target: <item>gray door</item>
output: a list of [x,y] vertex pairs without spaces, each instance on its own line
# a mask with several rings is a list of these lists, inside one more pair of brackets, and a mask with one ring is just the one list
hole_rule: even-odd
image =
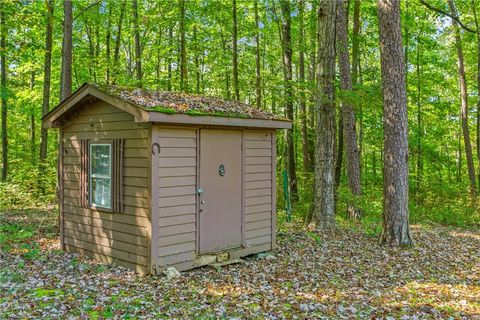
[[220,251],[229,248],[241,246],[242,219],[241,214],[241,195],[242,155],[241,146],[242,140],[240,131],[226,130],[208,130],[200,130],[200,147],[199,212],[199,244],[200,253],[211,253]]

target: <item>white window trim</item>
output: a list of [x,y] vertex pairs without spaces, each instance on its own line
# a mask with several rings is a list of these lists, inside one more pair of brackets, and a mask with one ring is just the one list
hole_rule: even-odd
[[[112,176],[112,143],[91,143],[89,147],[89,155],[90,153],[89,160],[89,198],[90,206],[93,208],[99,208],[111,210],[112,208],[112,201],[113,201],[112,197],[113,193],[112,186],[113,188],[112,181],[113,177]],[[108,146],[109,148],[110,163],[109,170],[109,175],[101,174],[92,174],[92,152],[93,146]],[[106,179],[110,180],[110,202],[108,206],[104,206],[99,204],[94,203],[92,188],[93,184],[92,182],[92,178],[97,178]]]

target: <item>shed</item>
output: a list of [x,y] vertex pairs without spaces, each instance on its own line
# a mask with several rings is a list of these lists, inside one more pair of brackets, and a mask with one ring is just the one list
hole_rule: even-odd
[[64,250],[90,256],[107,263],[114,263],[128,267],[141,273],[159,273],[168,266],[184,270],[210,263],[219,257],[231,259],[274,249],[276,224],[275,175],[276,150],[275,143],[275,129],[291,128],[291,122],[242,103],[209,97],[113,86],[103,87],[86,83],[42,118],[44,127],[58,128],[60,137],[58,164],[61,245]]

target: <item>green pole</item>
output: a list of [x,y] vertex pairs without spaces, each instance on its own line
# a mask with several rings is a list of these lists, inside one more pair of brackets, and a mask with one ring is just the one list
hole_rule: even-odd
[[292,218],[291,215],[291,207],[289,190],[288,175],[287,171],[285,170],[284,169],[282,173],[283,177],[283,185],[285,201],[285,208],[287,215],[287,222],[290,222]]

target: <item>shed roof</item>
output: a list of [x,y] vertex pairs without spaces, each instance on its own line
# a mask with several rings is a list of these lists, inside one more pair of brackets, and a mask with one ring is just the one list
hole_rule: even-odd
[[92,99],[101,99],[133,115],[136,122],[176,123],[183,124],[195,124],[275,128],[291,128],[291,121],[284,119],[264,110],[259,109],[241,102],[225,100],[220,98],[186,94],[177,92],[167,92],[128,87],[113,86],[103,86],[85,83],[75,92],[43,117],[44,127],[60,127],[64,118],[86,102]]

